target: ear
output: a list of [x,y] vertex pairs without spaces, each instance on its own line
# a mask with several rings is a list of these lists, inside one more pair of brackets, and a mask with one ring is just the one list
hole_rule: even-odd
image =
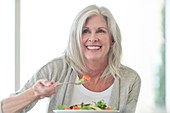
[[112,48],[115,42],[113,39],[110,44],[110,45]]

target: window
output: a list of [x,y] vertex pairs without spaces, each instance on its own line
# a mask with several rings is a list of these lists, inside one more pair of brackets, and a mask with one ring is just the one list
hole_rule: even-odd
[[14,18],[15,20],[14,10],[13,10],[15,5],[13,0],[0,0],[0,16],[1,14],[0,21],[0,57],[0,75],[1,73],[0,86],[1,91],[0,96],[0,100],[9,96],[10,93],[14,92],[15,86],[15,81],[14,63],[14,45],[15,31],[14,27],[15,23]]

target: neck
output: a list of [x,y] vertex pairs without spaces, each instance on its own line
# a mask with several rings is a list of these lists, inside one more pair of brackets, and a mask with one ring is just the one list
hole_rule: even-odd
[[89,71],[87,73],[88,75],[93,76],[101,76],[108,64],[108,62],[106,61],[102,62],[88,62],[87,65],[88,69],[89,67]]

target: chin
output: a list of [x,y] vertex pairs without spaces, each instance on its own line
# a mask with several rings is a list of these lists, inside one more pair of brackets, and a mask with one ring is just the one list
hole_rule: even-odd
[[86,57],[87,61],[99,61],[100,59],[101,58],[95,57]]

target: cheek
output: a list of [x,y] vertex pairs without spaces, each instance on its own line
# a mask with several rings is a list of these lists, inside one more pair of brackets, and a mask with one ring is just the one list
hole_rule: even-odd
[[82,45],[84,45],[87,39],[86,38],[82,36]]
[[82,39],[81,45],[83,50],[85,49],[85,46],[84,46],[86,42],[86,41]]
[[103,45],[104,45],[106,50],[109,50],[111,46],[111,44],[110,40],[105,40],[104,42],[103,40]]
[[111,44],[110,39],[107,38],[109,37],[104,37],[106,38],[101,38],[100,41],[105,45],[106,45],[110,46],[110,42]]

